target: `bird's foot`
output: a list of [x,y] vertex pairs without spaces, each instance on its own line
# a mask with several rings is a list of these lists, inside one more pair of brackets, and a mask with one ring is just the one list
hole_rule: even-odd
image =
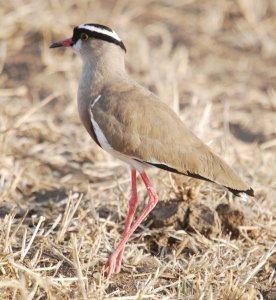
[[122,256],[121,258],[120,253],[116,253],[116,251],[110,255],[104,267],[104,273],[106,274],[107,278],[111,278],[109,277],[114,273],[119,273],[121,268]]

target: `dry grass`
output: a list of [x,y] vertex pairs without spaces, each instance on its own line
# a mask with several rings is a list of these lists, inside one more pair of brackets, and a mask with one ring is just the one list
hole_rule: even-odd
[[[276,5],[274,0],[240,0],[232,1],[220,0],[196,1],[192,0],[134,1],[50,1],[13,0],[0,3],[1,24],[0,31],[0,203],[0,299],[275,299],[276,239],[276,209],[275,205],[276,143]],[[159,229],[153,228],[149,217],[127,246],[122,271],[107,281],[102,277],[101,267],[119,240],[127,210],[130,187],[130,173],[126,167],[103,152],[92,142],[80,124],[76,106],[76,94],[81,62],[70,50],[51,51],[48,47],[51,42],[70,36],[73,26],[85,22],[97,22],[109,25],[119,33],[127,47],[127,67],[132,76],[158,94],[181,115],[186,124],[230,163],[251,183],[256,192],[256,197],[245,202],[232,196],[215,186],[153,170],[149,174],[161,200],[175,199],[203,203],[213,210],[221,203],[227,203],[243,213],[246,221],[240,229],[240,235],[234,239],[220,231],[216,236],[207,237],[197,232],[192,233],[169,226]],[[151,245],[159,238],[160,232],[174,241],[172,246],[155,244],[156,252]],[[146,201],[146,190],[139,184],[140,202]]]

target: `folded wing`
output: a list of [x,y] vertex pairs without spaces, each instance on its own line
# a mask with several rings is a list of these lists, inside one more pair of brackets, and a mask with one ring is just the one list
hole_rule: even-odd
[[[177,115],[154,95],[141,87],[134,84],[122,85],[118,84],[118,86],[107,87],[102,95],[100,100],[91,108],[93,117],[96,122],[102,131],[107,141],[113,149],[140,162],[173,172],[217,183],[224,186],[236,195],[243,192],[253,197],[254,192],[231,168],[185,126]],[[120,86],[124,86],[123,90]]]

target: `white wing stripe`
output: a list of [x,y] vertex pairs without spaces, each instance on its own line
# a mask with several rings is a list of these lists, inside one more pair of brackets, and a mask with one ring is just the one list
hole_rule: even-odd
[[92,109],[94,107],[97,102],[101,97],[101,94],[99,94],[95,99],[92,104],[91,107]]
[[98,141],[103,149],[106,150],[111,150],[113,149],[107,140],[103,132],[96,121],[91,116],[91,120],[94,131]]

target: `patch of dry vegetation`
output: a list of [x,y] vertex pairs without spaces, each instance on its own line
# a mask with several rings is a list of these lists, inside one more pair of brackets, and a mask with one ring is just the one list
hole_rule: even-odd
[[[276,145],[276,2],[272,0],[145,1],[44,1],[12,0],[1,3],[0,54],[0,299],[275,299],[276,239],[275,195]],[[127,246],[121,273],[107,281],[102,277],[101,269],[109,254],[119,241],[127,211],[130,188],[130,175],[127,167],[105,154],[93,143],[80,124],[76,106],[76,94],[81,63],[71,50],[51,51],[48,47],[51,42],[71,36],[73,26],[86,22],[96,22],[109,25],[119,33],[127,47],[127,67],[132,76],[158,94],[181,115],[186,124],[251,182],[256,192],[256,197],[245,202],[232,196],[216,186],[154,170],[149,174],[163,204],[157,208],[156,212],[167,205],[175,213],[168,215],[154,213],[140,228]],[[146,198],[146,190],[139,184],[140,210]]]

